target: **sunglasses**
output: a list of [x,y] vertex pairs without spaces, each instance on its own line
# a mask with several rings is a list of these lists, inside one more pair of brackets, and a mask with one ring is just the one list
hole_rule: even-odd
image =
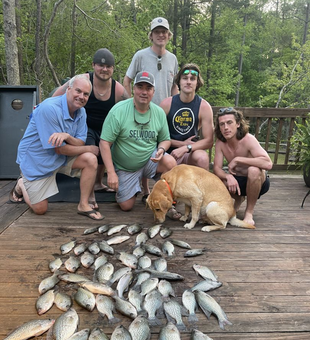
[[134,120],[135,124],[140,125],[142,130],[143,130],[143,127],[149,124],[151,120],[151,116],[152,112],[151,110],[150,113],[149,120],[147,122],[143,123],[138,122],[136,119],[136,109],[134,109]]
[[192,70],[188,70],[188,69],[184,71],[183,74],[184,75],[192,74],[193,75],[198,77],[199,73],[198,71]]
[[159,72],[162,68],[161,60],[162,58],[163,57],[159,56],[157,58],[157,68]]
[[235,109],[233,107],[229,107],[227,108],[223,108],[219,109],[219,114],[222,114],[231,112],[235,112]]

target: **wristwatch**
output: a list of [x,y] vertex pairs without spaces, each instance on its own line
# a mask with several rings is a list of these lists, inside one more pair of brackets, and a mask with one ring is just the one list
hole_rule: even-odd
[[192,151],[192,147],[189,143],[189,145],[187,145],[187,149],[188,149],[187,153],[190,153]]

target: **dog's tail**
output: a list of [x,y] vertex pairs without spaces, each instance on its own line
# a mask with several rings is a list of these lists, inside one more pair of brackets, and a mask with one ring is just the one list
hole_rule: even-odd
[[227,222],[233,226],[239,227],[242,228],[251,229],[255,229],[255,226],[245,222],[237,218],[236,215],[234,216]]

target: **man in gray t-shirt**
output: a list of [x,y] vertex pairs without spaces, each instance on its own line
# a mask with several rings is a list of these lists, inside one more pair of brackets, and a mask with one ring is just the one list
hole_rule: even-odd
[[128,94],[131,94],[131,82],[139,71],[147,71],[153,74],[155,78],[156,90],[152,102],[159,105],[162,100],[178,93],[178,89],[174,81],[174,77],[178,71],[178,62],[176,56],[172,53],[166,50],[166,46],[172,36],[172,33],[169,29],[169,23],[165,18],[159,17],[153,20],[151,24],[151,30],[149,33],[149,38],[152,42],[152,46],[138,51],[134,56],[126,73],[123,84]]

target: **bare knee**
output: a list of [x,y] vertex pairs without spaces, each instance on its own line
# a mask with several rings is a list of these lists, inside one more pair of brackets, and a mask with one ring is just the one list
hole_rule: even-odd
[[136,198],[134,197],[132,197],[132,198],[126,201],[118,203],[120,208],[124,211],[128,211],[132,210],[133,207],[135,203]]
[[162,173],[164,173],[170,170],[177,165],[176,160],[171,155],[165,154],[164,156],[159,163],[157,170],[157,172]]
[[248,169],[248,177],[251,181],[252,178],[252,180],[261,179],[263,175],[263,171],[259,168],[251,166]]
[[46,213],[48,206],[48,201],[46,200],[43,201],[36,204],[33,204],[31,207],[34,213],[38,215],[42,215]]

